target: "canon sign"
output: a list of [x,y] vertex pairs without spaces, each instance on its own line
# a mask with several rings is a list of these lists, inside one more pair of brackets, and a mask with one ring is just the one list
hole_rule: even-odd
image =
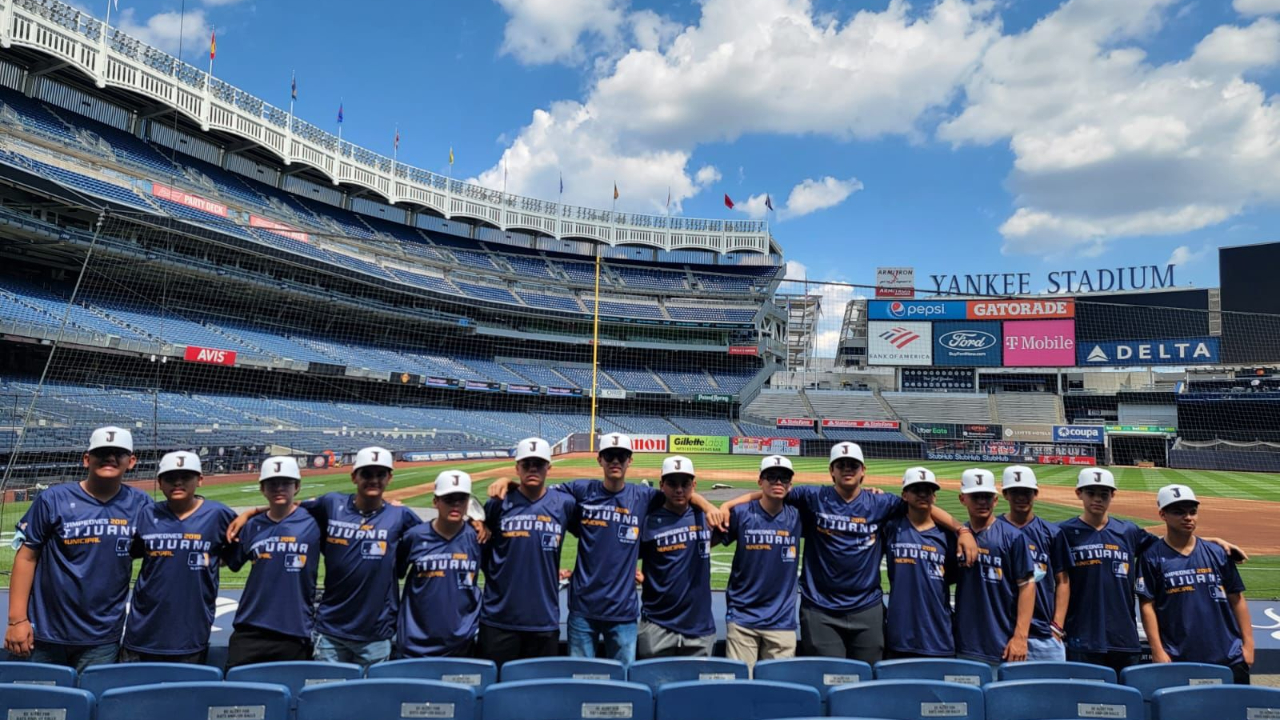
[[633,452],[642,453],[666,453],[668,446],[668,437],[665,435],[631,435],[631,440]]

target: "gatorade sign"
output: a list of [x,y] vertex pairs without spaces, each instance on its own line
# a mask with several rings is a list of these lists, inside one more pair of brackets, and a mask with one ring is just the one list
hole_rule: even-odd
[[187,346],[184,355],[185,361],[229,366],[233,366],[237,355],[236,351],[200,347],[196,346]]

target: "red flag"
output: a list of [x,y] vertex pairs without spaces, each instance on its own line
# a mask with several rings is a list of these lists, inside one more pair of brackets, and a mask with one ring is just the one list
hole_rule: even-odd
[[724,196],[724,202],[725,206],[729,209],[734,209],[734,203],[727,193]]
[[215,59],[216,55],[216,29],[211,31],[210,48],[209,56],[210,54],[210,60]]

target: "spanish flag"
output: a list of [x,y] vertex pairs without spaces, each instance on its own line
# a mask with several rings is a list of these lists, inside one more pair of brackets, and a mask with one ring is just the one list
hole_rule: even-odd
[[454,153],[452,147],[450,147],[449,152],[449,164],[451,167],[454,163]]
[[215,59],[216,55],[216,28],[211,31],[210,47],[209,56],[211,61]]

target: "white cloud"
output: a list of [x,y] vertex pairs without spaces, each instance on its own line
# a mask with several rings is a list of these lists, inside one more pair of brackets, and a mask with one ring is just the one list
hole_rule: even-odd
[[957,144],[1007,141],[1016,158],[1008,184],[1014,195],[1015,211],[1001,226],[1005,252],[1046,255],[1100,254],[1109,242],[1120,237],[1179,233],[1223,222],[1252,203],[1280,201],[1280,111],[1257,84],[1245,80],[1244,74],[1280,63],[1280,24],[1266,17],[1243,27],[1222,26],[1207,34],[1188,59],[1153,65],[1136,44],[1154,31],[1175,0],[1071,0],[1024,32],[1002,38],[990,47],[977,71],[965,83],[967,103],[960,114],[939,126],[938,136]]
[[707,165],[700,168],[694,176],[694,181],[698,186],[703,187],[722,181],[722,174],[715,166]]
[[1258,15],[1275,14],[1280,13],[1280,0],[1234,0],[1233,5],[1234,9],[1239,13],[1243,15]]
[[836,354],[845,310],[848,301],[867,298],[859,289],[847,284],[842,276],[828,272],[825,280],[817,280],[803,263],[788,260],[785,265],[784,282],[780,284],[779,292],[786,293],[818,295],[821,299],[821,313],[814,335],[815,354],[820,357],[831,357]]
[[1204,259],[1214,248],[1211,246],[1207,245],[1198,250],[1192,251],[1189,246],[1184,245],[1178,247],[1173,250],[1166,264],[1172,264],[1182,267],[1196,263]]
[[839,205],[852,194],[863,189],[863,184],[855,178],[839,180],[831,176],[825,176],[819,180],[807,179],[793,188],[788,197],[785,208],[778,214],[783,218],[798,217]]
[[203,10],[197,9],[188,11],[185,16],[175,11],[157,13],[143,21],[138,21],[134,8],[126,8],[120,13],[118,22],[113,19],[113,25],[136,38],[154,47],[174,55],[178,55],[180,43],[184,55],[188,56],[204,54],[207,59],[208,47],[212,29]]
[[751,195],[747,200],[736,203],[734,210],[744,213],[753,219],[760,219],[766,216],[768,212],[768,208],[766,204],[768,200],[767,194]]
[[[606,47],[616,42],[624,17],[622,0],[497,0],[509,17],[504,33],[502,52],[513,56],[523,64],[580,63],[594,47]],[[661,35],[662,26],[646,17],[638,20],[637,35],[643,32],[646,40],[656,41]]]

